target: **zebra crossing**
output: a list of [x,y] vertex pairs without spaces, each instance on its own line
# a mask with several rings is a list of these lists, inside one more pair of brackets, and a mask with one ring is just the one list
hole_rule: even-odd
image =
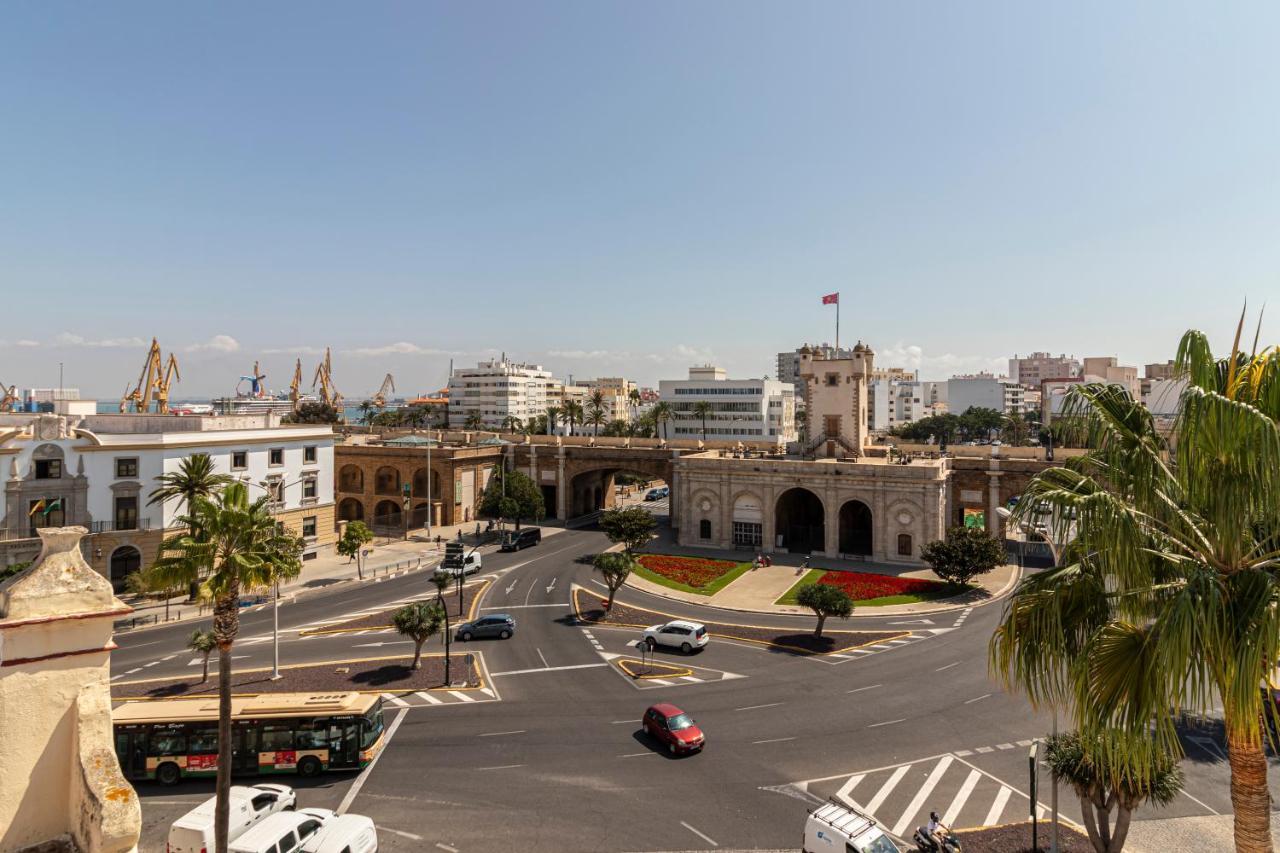
[[490,687],[451,690],[440,689],[419,691],[385,692],[381,695],[388,708],[429,707],[444,705],[472,704],[496,701],[500,698],[494,689]]
[[[961,828],[995,825],[1029,817],[1030,798],[1023,790],[985,771],[954,752],[859,772],[795,783],[793,787],[820,800],[834,799],[872,816],[895,836],[908,837],[917,825],[927,822],[930,811],[939,812],[945,825]],[[1037,815],[1042,816],[1048,811],[1044,803],[1037,803]]]

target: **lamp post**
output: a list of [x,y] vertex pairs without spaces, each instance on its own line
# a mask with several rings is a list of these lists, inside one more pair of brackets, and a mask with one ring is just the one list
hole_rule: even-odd
[[[278,623],[279,583],[278,579],[273,579],[273,597],[272,604],[273,626],[273,662],[271,680],[278,680],[282,677],[279,670],[279,628]],[[264,490],[270,495],[272,491],[269,481],[254,482],[248,479],[248,475],[244,475],[239,479],[246,485],[255,485]],[[300,484],[311,478],[302,478],[298,480],[286,483],[282,481],[276,484],[279,490],[279,502],[283,503],[284,497],[284,489],[289,486]]]

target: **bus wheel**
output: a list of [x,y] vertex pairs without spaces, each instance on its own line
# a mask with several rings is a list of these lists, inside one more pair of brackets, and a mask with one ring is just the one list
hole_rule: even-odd
[[160,784],[168,786],[176,785],[181,777],[181,771],[177,764],[170,762],[165,762],[158,766],[156,773],[157,780]]
[[321,762],[313,756],[305,756],[298,764],[297,772],[302,776],[310,778],[318,776],[322,770]]

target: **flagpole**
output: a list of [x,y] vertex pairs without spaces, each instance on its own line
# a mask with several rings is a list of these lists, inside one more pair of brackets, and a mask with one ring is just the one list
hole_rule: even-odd
[[837,292],[836,297],[837,312],[836,325],[835,345],[836,351],[836,357],[839,357],[839,327],[840,303],[839,292]]

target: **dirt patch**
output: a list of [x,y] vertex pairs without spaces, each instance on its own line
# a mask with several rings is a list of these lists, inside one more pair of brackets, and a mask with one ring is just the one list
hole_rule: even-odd
[[[837,653],[906,636],[905,632],[873,632],[825,630],[821,638],[814,637],[812,631],[796,631],[791,629],[736,625],[728,623],[704,622],[711,636],[763,644],[789,653],[803,655],[817,655]],[[622,627],[645,627],[669,621],[674,618],[662,613],[615,602],[612,610],[606,613],[599,597],[581,589],[574,589],[574,607],[578,619],[584,622]]]
[[[445,662],[443,656],[424,656],[420,670],[410,669],[411,655],[382,658],[339,661],[319,664],[281,667],[281,679],[272,681],[270,669],[246,670],[232,673],[232,692],[239,695],[297,692],[409,692],[454,686],[480,687],[478,664],[471,653],[456,653],[451,656],[450,683],[445,682]],[[122,682],[111,685],[114,699],[190,698],[217,695],[217,677],[214,673],[207,682],[201,683],[198,677]]]
[[[1032,828],[1029,820],[1023,823],[1012,824],[969,830],[959,830],[955,833],[961,840],[964,850],[976,853],[1033,853],[1031,843]],[[1093,853],[1093,847],[1084,833],[1059,823],[1059,850],[1063,853]],[[1052,824],[1048,821],[1039,821],[1036,853],[1047,853],[1050,847]]]
[[[301,635],[343,633],[362,630],[373,630],[392,627],[392,617],[395,611],[405,605],[401,604],[368,615],[310,630],[300,632]],[[487,580],[464,587],[460,606],[457,593],[453,588],[443,596],[452,629],[461,621],[467,621],[475,617],[473,612],[476,603],[491,581]],[[434,603],[437,599],[435,594],[423,595],[423,600]]]

